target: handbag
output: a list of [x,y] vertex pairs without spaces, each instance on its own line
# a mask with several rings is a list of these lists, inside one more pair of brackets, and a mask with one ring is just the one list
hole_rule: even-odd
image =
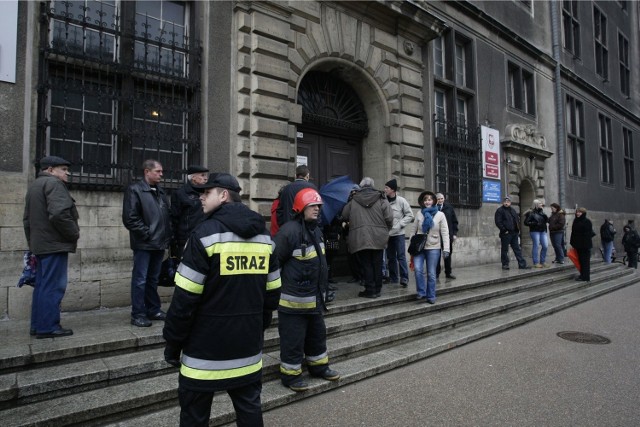
[[29,251],[25,251],[23,255],[23,270],[18,282],[17,287],[21,287],[25,285],[31,286],[35,286],[37,269],[37,258],[33,253]]
[[411,237],[409,245],[407,252],[411,255],[416,255],[421,252],[424,248],[427,240],[427,234],[416,234]]

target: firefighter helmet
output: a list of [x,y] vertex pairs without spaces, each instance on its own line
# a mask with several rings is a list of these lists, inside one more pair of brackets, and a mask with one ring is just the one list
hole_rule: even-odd
[[292,210],[296,213],[301,213],[307,206],[314,205],[322,205],[323,203],[321,197],[317,191],[311,188],[304,188],[297,193],[295,197],[293,206]]

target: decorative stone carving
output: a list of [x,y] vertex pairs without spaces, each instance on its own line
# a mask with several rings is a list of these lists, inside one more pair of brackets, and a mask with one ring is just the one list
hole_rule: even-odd
[[505,134],[506,132],[505,138],[514,142],[536,147],[547,148],[546,139],[540,132],[538,132],[535,126],[530,124],[510,124],[506,126]]
[[412,56],[415,48],[413,43],[409,41],[404,41],[403,45],[405,53],[409,56]]

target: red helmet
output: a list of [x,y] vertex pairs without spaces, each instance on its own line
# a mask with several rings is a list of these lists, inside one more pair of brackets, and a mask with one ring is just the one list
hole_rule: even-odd
[[317,191],[311,188],[304,188],[297,193],[295,197],[293,206],[292,210],[296,213],[301,213],[307,206],[314,205],[322,205],[323,203],[322,199]]

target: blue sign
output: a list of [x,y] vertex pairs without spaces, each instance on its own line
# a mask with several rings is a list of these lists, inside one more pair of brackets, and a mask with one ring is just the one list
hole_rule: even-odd
[[501,203],[501,182],[499,181],[483,179],[483,202],[492,203]]

